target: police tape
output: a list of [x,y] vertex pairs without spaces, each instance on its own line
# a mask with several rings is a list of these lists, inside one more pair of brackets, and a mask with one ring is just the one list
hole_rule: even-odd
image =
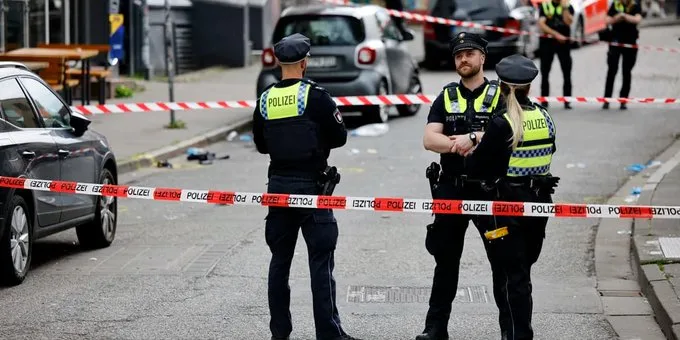
[[564,218],[635,218],[680,219],[680,206],[651,206],[550,203],[460,200],[419,199],[392,197],[359,197],[235,192],[226,191],[116,185],[109,185],[64,181],[42,180],[0,176],[0,187],[64,193],[166,201],[203,203],[227,205],[244,205],[289,208],[312,208],[342,210],[358,210],[387,212],[488,215],[502,216],[549,217]]
[[[445,25],[480,29],[490,31],[520,35],[531,35],[546,38],[557,39],[549,34],[533,32],[515,29],[481,24],[474,22],[464,21],[446,18],[436,17],[392,9],[385,9],[392,16],[399,17],[410,21],[434,23]],[[595,43],[608,44],[614,46],[662,52],[680,53],[680,48],[673,48],[619,43],[602,41],[598,40],[592,41],[584,39],[580,39],[569,37],[565,37],[570,41],[590,44]],[[339,5],[359,6],[364,5],[347,0],[319,0],[322,2]]]
[[[256,108],[256,100],[240,100],[238,101],[215,101],[193,102],[159,102],[82,105],[72,106],[73,110],[85,115],[121,113],[167,111],[174,110],[225,109]],[[338,106],[392,105],[406,105],[431,104],[438,95],[412,94],[395,94],[390,95],[348,96],[332,97]],[[680,98],[619,98],[597,97],[580,97],[576,96],[566,97],[547,97],[540,96],[530,98],[538,102],[554,102],[563,103],[567,102],[578,103],[630,103],[653,104],[680,104]]]

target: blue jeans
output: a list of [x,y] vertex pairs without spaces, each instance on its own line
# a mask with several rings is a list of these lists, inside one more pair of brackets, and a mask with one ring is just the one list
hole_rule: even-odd
[[[301,229],[307,246],[313,301],[313,307],[317,339],[331,339],[344,335],[336,305],[336,285],[332,274],[334,267],[334,253],[338,236],[338,226],[331,209],[284,208],[270,207],[266,218],[265,233],[266,242],[272,254],[269,270],[268,283],[268,296],[271,319],[269,324],[273,336],[286,337],[293,331],[290,310],[290,297],[289,276],[299,229]],[[271,176],[268,185],[268,193],[316,195],[320,192],[315,180],[295,177]]]

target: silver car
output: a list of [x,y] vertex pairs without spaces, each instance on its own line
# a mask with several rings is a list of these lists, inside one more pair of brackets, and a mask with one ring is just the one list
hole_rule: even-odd
[[[284,10],[274,29],[271,46],[284,37],[294,33],[300,33],[311,39],[311,48],[307,71],[305,77],[314,81],[328,90],[332,97],[388,94],[411,94],[422,93],[422,88],[417,61],[408,51],[406,42],[415,38],[410,31],[402,32],[397,26],[384,8],[372,5],[354,7],[323,4],[291,7]],[[270,84],[280,81],[281,71],[277,66],[272,47],[262,52],[262,67],[257,84],[257,98]],[[367,122],[386,123],[391,112],[389,106],[360,105],[358,106],[339,106],[341,112],[359,112]],[[396,105],[399,116],[415,116],[421,105]]]

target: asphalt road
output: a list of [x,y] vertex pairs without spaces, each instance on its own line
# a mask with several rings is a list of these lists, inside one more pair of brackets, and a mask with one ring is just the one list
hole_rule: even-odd
[[[25,339],[115,339],[186,338],[269,339],[266,282],[269,254],[263,236],[265,208],[245,206],[220,206],[192,203],[169,203],[141,200],[121,200],[117,239],[110,248],[85,253],[78,248],[73,230],[37,242],[32,272],[22,286],[0,290],[0,338]],[[423,328],[434,262],[424,248],[425,226],[432,220],[428,214],[377,213],[357,211],[337,211],[340,236],[335,259],[339,309],[345,331],[364,339],[412,339]],[[576,104],[571,112],[553,104],[552,111],[558,130],[558,149],[552,171],[563,179],[554,199],[560,202],[603,202],[628,176],[625,166],[649,161],[673,140],[680,124],[677,106],[631,104],[628,111],[601,110],[597,104]],[[596,219],[555,219],[550,222],[542,256],[534,268],[534,327],[537,339],[608,339],[616,337],[603,317],[601,304],[595,289],[593,251]],[[428,108],[424,106],[416,117],[391,120],[389,133],[378,137],[351,137],[347,145],[333,153],[330,161],[340,168],[343,176],[336,195],[430,197],[424,168],[438,157],[422,148],[422,134]],[[173,159],[174,169],[148,169],[120,179],[134,185],[264,192],[268,159],[256,152],[251,142],[237,140],[211,146],[211,151],[231,157],[205,166]],[[461,266],[460,289],[449,327],[451,338],[499,339],[496,309],[491,292],[491,272],[476,230],[469,228]],[[635,70],[632,96],[647,97],[678,95],[680,60],[668,53],[640,52]],[[314,333],[305,244],[301,236],[291,274],[293,339],[312,339]],[[574,95],[602,96],[606,47],[592,46],[574,52]],[[458,78],[452,72],[423,72],[425,93],[436,93],[445,84]],[[672,28],[645,29],[641,41],[658,46],[673,32]],[[556,61],[552,73],[553,89],[561,89],[560,70]],[[391,294],[401,287],[402,294]]]

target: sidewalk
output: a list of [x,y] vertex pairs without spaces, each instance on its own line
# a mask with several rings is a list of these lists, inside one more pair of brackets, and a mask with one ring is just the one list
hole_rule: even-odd
[[[109,141],[118,161],[119,173],[125,173],[183,153],[189,147],[207,145],[226,138],[227,134],[233,130],[242,130],[250,126],[253,109],[203,109],[175,111],[176,121],[183,121],[187,127],[183,129],[169,129],[164,127],[170,123],[170,111],[158,112],[98,115],[89,116],[92,121],[91,128],[105,135]],[[259,63],[246,68],[228,69],[208,69],[189,74],[183,75],[176,80],[174,86],[174,101],[250,100],[256,97],[256,80],[259,70]],[[136,92],[131,98],[116,98],[107,100],[107,104],[139,102],[169,102],[169,88],[167,83],[159,81],[151,82],[136,80],[137,84],[146,88],[141,92]]]
[[[643,292],[648,299],[656,319],[667,339],[675,340],[680,339],[680,279],[680,218],[680,207],[672,214],[677,218],[671,219],[635,219],[632,235],[632,248],[635,269],[638,273],[638,280]],[[680,191],[680,141],[676,141],[672,147],[659,157],[662,165],[649,172],[649,176],[643,188],[637,204],[642,205],[648,205],[679,206],[678,195]]]

